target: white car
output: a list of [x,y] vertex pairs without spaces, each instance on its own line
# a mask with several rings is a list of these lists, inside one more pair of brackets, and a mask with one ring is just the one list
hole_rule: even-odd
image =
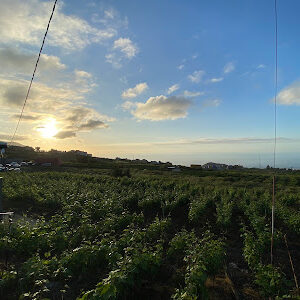
[[19,164],[16,162],[12,162],[10,165],[14,168],[20,168],[20,164]]

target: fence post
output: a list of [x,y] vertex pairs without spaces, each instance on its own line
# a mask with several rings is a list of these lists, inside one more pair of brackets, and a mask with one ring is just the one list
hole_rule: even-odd
[[2,191],[3,183],[3,179],[4,178],[0,177],[0,212],[3,212],[2,197]]

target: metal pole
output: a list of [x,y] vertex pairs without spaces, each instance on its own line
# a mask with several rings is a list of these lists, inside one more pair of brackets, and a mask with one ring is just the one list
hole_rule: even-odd
[[296,276],[294,267],[291,255],[289,249],[286,237],[286,233],[284,236],[284,238],[285,242],[289,258],[291,267],[292,269],[293,274],[296,288],[298,292],[299,295],[299,288],[297,278]]
[[3,212],[2,197],[2,191],[3,183],[3,179],[4,178],[0,177],[0,212]]
[[273,177],[273,185],[272,202],[272,212],[271,229],[271,265],[273,265],[273,252],[274,236],[274,226],[275,210],[275,174]]

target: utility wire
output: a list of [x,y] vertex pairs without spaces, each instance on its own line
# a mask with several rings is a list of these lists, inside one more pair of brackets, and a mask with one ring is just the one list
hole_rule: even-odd
[[277,136],[277,100],[278,80],[278,25],[277,6],[277,0],[273,0],[275,1],[275,88],[274,107],[274,155],[273,160],[274,170],[276,167],[276,156]]
[[38,56],[34,69],[32,76],[27,92],[23,105],[18,121],[14,132],[11,138],[11,140],[10,142],[12,143],[14,139],[21,121],[26,104],[28,99],[31,88],[35,75],[38,65],[42,51],[50,25],[52,19],[56,6],[57,0],[55,0],[53,7],[48,23],[46,30]]
[[275,183],[276,165],[276,157],[277,135],[277,101],[278,79],[278,23],[277,4],[277,0],[274,0],[275,25],[275,87],[274,108],[274,143],[273,162],[273,166],[274,170],[273,177],[273,181],[272,202],[272,223],[271,228],[272,226],[271,247],[271,264],[273,264],[273,252],[274,236],[274,232],[275,210],[275,198],[276,192],[275,187],[276,181]]

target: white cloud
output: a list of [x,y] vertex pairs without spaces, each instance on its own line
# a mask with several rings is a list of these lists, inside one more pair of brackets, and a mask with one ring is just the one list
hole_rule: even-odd
[[[42,69],[49,69],[58,70],[62,70],[66,68],[66,65],[62,63],[61,62],[59,57],[51,55],[43,54],[42,53],[40,59],[39,64],[39,68]],[[36,54],[35,57],[36,59]]]
[[167,93],[168,95],[171,94],[180,88],[179,84],[176,84],[172,85],[172,86],[168,88]]
[[93,13],[91,17],[91,21],[94,23],[99,23],[106,26],[108,28],[114,28],[117,32],[117,30],[122,29],[123,30],[128,28],[128,18],[126,17],[123,18],[118,11],[113,8],[105,9],[104,10],[100,8],[101,9],[96,9],[93,11],[98,11]]
[[235,67],[234,63],[232,62],[228,62],[224,67],[223,71],[224,71],[225,74],[230,73],[230,72],[234,71]]
[[199,92],[194,92],[186,90],[185,90],[183,94],[185,98],[186,97],[195,97],[199,96],[204,95],[204,92],[201,92],[197,91]]
[[[39,46],[46,28],[49,17],[53,4],[51,1],[29,0],[21,2],[17,0],[2,0],[0,14],[0,40],[5,44],[15,45],[16,43],[20,43]],[[106,27],[99,29],[91,26],[87,21],[75,16],[68,16],[62,12],[62,4],[57,6],[48,34],[47,41],[49,45],[61,47],[71,50],[81,49],[89,44],[103,42],[112,38],[116,35],[116,30],[111,27]]]
[[300,105],[300,81],[298,81],[285,88],[278,93],[277,99],[277,103],[281,105]]
[[95,87],[98,85],[94,82],[93,76],[92,74],[83,70],[75,70],[73,75],[74,77],[73,81],[77,88],[77,90],[81,92],[82,93],[86,93],[90,91]]
[[190,76],[189,74],[188,78],[191,82],[198,83],[201,81],[203,76],[204,76],[205,72],[206,71],[200,70],[196,71],[194,71]]
[[104,11],[105,17],[106,17],[110,19],[114,19],[116,15],[116,11],[114,9],[110,8],[111,9],[108,9]]
[[[115,39],[111,52],[106,55],[105,57],[107,62],[112,64],[113,67],[118,69],[122,67],[122,63],[124,59],[124,58],[129,60],[136,56],[138,52],[138,48],[130,39],[126,38],[120,38],[116,40]],[[118,52],[120,51],[121,53]]]
[[201,105],[203,108],[208,107],[217,107],[223,102],[219,99],[208,99],[210,100],[206,100],[201,103]]
[[183,97],[174,96],[168,97],[162,95],[154,97],[150,97],[145,103],[140,102],[132,103],[129,107],[133,107],[133,104],[135,105],[135,108],[131,110],[133,116],[140,120],[149,120],[153,121],[170,120],[174,120],[179,118],[183,118],[187,116],[187,111],[192,103],[191,101]]
[[134,57],[138,53],[138,49],[136,45],[134,45],[132,41],[128,38],[120,38],[116,40],[115,39],[113,48],[114,50],[118,49],[123,53],[124,53],[127,58],[130,59]]
[[127,76],[121,76],[119,79],[122,84],[127,85],[128,83],[128,81]]
[[135,86],[134,88],[130,88],[126,90],[122,93],[122,97],[125,98],[134,98],[141,94],[146,90],[148,89],[148,86],[146,82],[142,83],[140,83]]
[[257,69],[262,69],[266,68],[266,65],[262,64],[259,64],[257,67]]
[[177,67],[180,71],[181,70],[184,68],[184,64],[182,64]]
[[89,92],[94,88],[98,86],[98,85],[95,81],[92,74],[86,71],[82,70],[74,70],[73,74],[69,76],[71,80],[69,83],[65,81],[63,82],[64,78],[60,84],[61,86],[70,88],[71,89],[75,89],[78,93],[85,94]]
[[129,110],[134,107],[136,106],[134,102],[128,101],[126,101],[122,104],[122,108],[125,110]]
[[81,78],[91,78],[92,76],[92,74],[82,70],[75,70],[74,72],[76,76],[76,77]]
[[223,81],[224,78],[222,77],[218,77],[220,78],[213,78],[209,81],[212,83],[215,83]]
[[109,64],[110,62],[114,68],[118,69],[122,67],[122,65],[121,61],[122,61],[121,57],[117,56],[115,53],[110,53],[106,55],[105,56],[106,60]]

